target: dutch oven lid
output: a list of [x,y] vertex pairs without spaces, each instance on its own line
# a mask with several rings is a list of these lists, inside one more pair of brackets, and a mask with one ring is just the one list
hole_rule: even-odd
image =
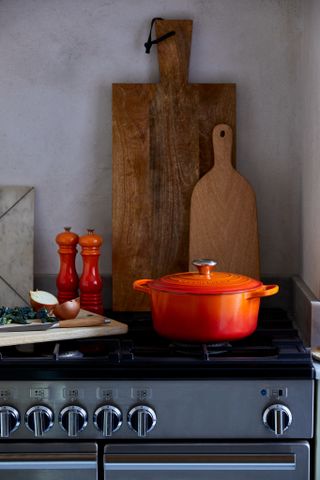
[[193,260],[193,264],[198,268],[198,272],[189,272],[173,274],[165,276],[151,282],[150,287],[157,290],[180,293],[203,294],[218,294],[242,292],[250,291],[256,289],[262,285],[262,282],[240,274],[213,271],[216,264],[213,260],[205,259]]

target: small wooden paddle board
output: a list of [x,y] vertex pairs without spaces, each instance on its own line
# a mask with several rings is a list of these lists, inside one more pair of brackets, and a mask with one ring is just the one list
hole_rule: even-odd
[[255,193],[249,183],[233,167],[231,162],[232,142],[232,128],[225,124],[219,124],[213,130],[212,134],[214,157],[214,167],[205,175],[199,181],[194,188],[191,199],[190,223],[189,270],[194,270],[192,263],[193,259],[206,258],[211,259],[217,262],[216,270],[242,274],[256,279],[260,278],[258,230]]

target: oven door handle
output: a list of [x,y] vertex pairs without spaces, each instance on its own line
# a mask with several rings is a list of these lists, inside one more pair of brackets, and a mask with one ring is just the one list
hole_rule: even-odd
[[58,461],[6,461],[0,462],[0,471],[5,470],[63,470],[93,470],[97,468],[96,462],[80,461],[81,462],[67,461],[62,461],[56,460]]
[[71,470],[80,470],[97,469],[96,454],[50,453],[36,453],[16,452],[14,453],[0,453],[0,470],[56,470],[60,469]]
[[277,471],[281,470],[292,471],[296,470],[296,454],[237,454],[185,455],[155,454],[146,455],[138,454],[127,455],[125,454],[111,455],[105,455],[104,467],[105,471],[125,471],[123,470],[148,471],[165,470],[169,471],[178,470],[185,470],[230,471]]

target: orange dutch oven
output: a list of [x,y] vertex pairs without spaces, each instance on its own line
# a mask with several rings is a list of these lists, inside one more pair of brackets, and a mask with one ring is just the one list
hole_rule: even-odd
[[198,268],[198,272],[190,272],[168,275],[155,280],[149,279],[141,279],[134,282],[133,289],[150,295],[153,325],[158,334],[175,340],[195,342],[216,342],[241,339],[253,333],[257,327],[260,298],[276,294],[279,289],[278,285],[265,285],[258,280],[239,274],[213,271],[216,264],[213,260],[202,259],[192,262]]

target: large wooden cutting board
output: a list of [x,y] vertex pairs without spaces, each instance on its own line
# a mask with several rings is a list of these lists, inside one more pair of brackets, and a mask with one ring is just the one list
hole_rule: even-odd
[[[84,338],[113,335],[118,335],[127,333],[129,327],[125,324],[111,319],[110,322],[100,326],[69,328],[55,328],[43,331],[34,331],[28,332],[24,331],[18,332],[1,332],[1,325],[0,328],[0,347],[7,346],[45,342]],[[103,319],[102,315],[93,314],[90,312],[81,309],[76,319],[95,318],[99,318]],[[14,325],[16,328],[17,324]]]
[[156,84],[113,84],[113,181],[112,240],[113,311],[136,311],[149,310],[148,298],[132,290],[132,282],[139,278],[154,278],[170,273],[188,270],[189,222],[191,192],[199,178],[211,168],[213,160],[211,138],[211,132],[214,125],[223,122],[228,123],[235,131],[235,84],[188,84],[188,69],[192,31],[192,20],[157,20],[156,25],[157,38],[173,29],[175,35],[157,45],[160,70],[160,82]]
[[214,167],[204,176],[199,181],[194,189],[191,202],[190,223],[190,270],[194,269],[192,261],[199,258],[208,258],[217,262],[216,270],[242,274],[258,279],[260,274],[259,269],[259,249],[257,219],[255,193],[247,181],[233,167],[231,162],[232,140],[232,130],[230,126],[222,124],[215,127],[212,136],[214,155]]

